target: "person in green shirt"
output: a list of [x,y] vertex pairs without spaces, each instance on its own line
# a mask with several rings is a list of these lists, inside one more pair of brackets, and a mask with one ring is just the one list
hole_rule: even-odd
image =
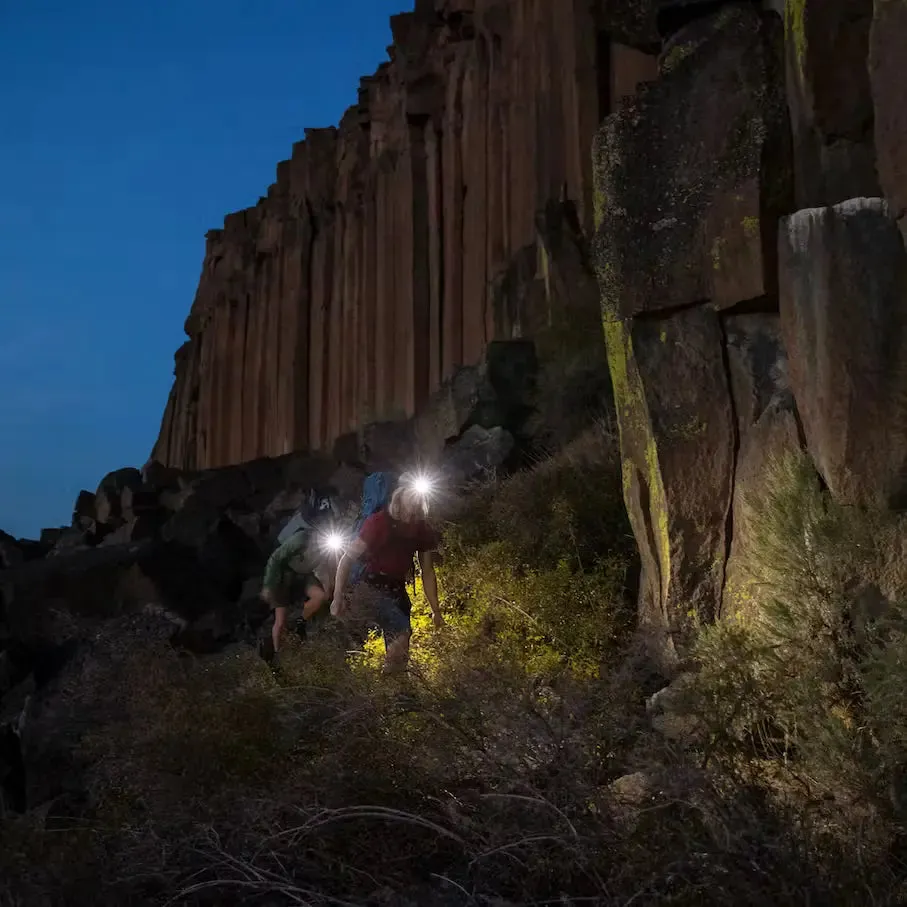
[[321,607],[328,598],[328,592],[316,573],[322,561],[322,555],[311,527],[305,524],[278,546],[268,559],[263,580],[261,597],[274,611],[274,623],[272,629],[273,650],[275,654],[279,651],[281,639],[285,630],[289,609],[303,603],[302,617],[304,622],[310,619]]

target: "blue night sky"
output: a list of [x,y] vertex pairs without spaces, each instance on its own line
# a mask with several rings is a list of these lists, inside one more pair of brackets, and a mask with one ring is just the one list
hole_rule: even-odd
[[184,339],[182,328],[200,271],[206,229],[220,226],[225,213],[254,204],[274,179],[276,162],[287,157],[306,127],[333,125],[355,99],[359,76],[374,72],[390,42],[389,15],[413,7],[412,0],[191,0],[148,3],[101,0],[0,0],[0,528],[17,535],[36,536],[40,527],[67,524],[79,489],[94,489],[105,472],[124,465],[142,466],[151,451],[171,383],[173,354]]

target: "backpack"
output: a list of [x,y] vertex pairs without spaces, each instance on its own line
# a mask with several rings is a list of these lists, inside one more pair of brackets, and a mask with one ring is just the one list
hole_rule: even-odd
[[311,490],[306,500],[292,515],[284,525],[277,537],[277,545],[282,544],[297,532],[302,531],[310,532],[314,528],[314,524],[320,515],[330,511],[332,507],[329,497],[318,495]]
[[[353,529],[353,534],[357,536],[366,519],[387,506],[397,481],[397,477],[393,474],[388,472],[374,472],[367,476],[363,485],[362,499],[358,517]],[[360,580],[364,572],[365,567],[362,562],[357,562],[353,567],[350,578],[350,583],[354,584]]]

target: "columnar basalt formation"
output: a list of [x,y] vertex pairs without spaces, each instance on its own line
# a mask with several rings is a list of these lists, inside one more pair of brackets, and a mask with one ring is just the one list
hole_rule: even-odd
[[642,557],[640,618],[669,660],[674,657],[675,641],[696,618],[713,619],[719,611],[729,545],[738,426],[727,368],[726,327],[720,312],[742,305],[777,309],[776,241],[777,219],[790,203],[789,130],[783,92],[783,38],[780,19],[746,3],[730,3],[716,10],[712,4],[670,36],[660,57],[659,78],[606,119],[596,138],[596,254],[607,343],[623,450],[625,499]]
[[566,312],[587,312],[594,291],[590,243],[621,438],[625,499],[641,555],[640,616],[665,666],[676,665],[696,623],[747,609],[748,498],[765,485],[774,458],[805,448],[831,494],[849,503],[902,507],[907,499],[907,251],[907,119],[903,97],[907,4],[893,0],[418,0],[415,12],[394,17],[391,59],[361,83],[358,102],[335,128],[311,130],[282,165],[266,198],[212,232],[155,457],[168,465],[199,468],[325,445],[370,422],[375,448],[392,420],[419,414],[407,427],[438,449],[480,395],[489,342],[538,337]]
[[227,216],[223,228],[210,231],[197,294],[185,327],[189,338],[176,355],[175,378],[153,457],[162,463],[185,468],[207,468],[300,449],[319,449],[369,421],[412,416],[458,367],[479,362],[489,340],[531,336],[543,322],[557,287],[545,279],[545,239],[539,236],[538,215],[551,201],[565,204],[586,229],[592,220],[591,139],[600,120],[641,81],[654,76],[655,8],[628,2],[592,4],[578,0],[418,0],[415,12],[393,17],[390,60],[360,84],[358,103],[346,112],[337,128],[312,129],[277,169],[277,180],[255,207]]
[[903,39],[907,34],[907,5],[887,0],[788,0],[784,3],[666,1],[654,4],[661,48],[658,77],[605,119],[595,139],[595,259],[621,437],[625,498],[642,557],[640,616],[662,664],[676,667],[696,622],[746,611],[750,586],[744,566],[750,531],[748,500],[765,486],[773,460],[799,448],[808,450],[828,490],[841,502],[901,509],[907,502],[907,255],[904,244],[907,185]]

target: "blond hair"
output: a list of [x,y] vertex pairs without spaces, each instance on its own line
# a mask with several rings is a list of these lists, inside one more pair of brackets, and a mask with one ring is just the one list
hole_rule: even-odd
[[399,485],[392,494],[387,510],[390,517],[397,521],[407,523],[414,522],[424,516],[424,502],[421,496],[412,488],[408,485]]

